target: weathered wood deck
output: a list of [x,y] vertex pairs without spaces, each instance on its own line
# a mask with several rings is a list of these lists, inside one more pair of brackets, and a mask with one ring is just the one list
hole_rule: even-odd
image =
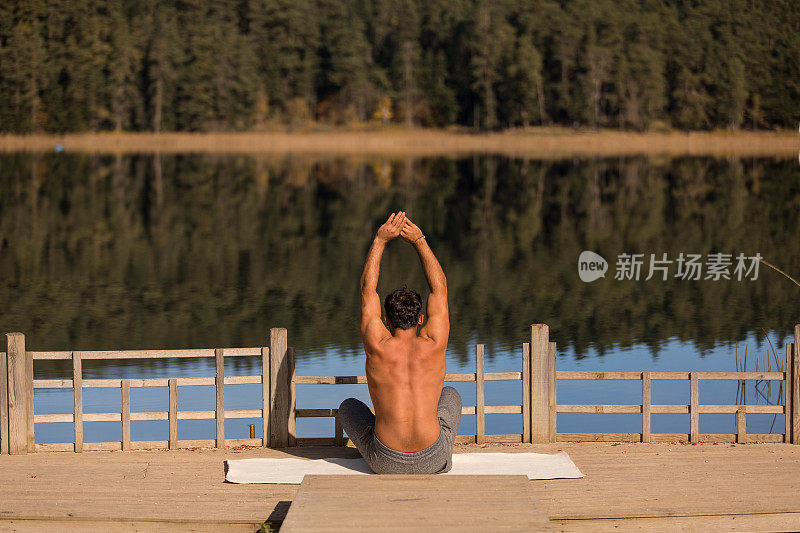
[[[577,480],[530,481],[532,492],[547,513],[554,531],[647,529],[800,530],[800,447],[786,444],[724,444],[556,443],[552,444],[458,445],[456,451],[532,451],[544,453],[566,450],[587,477]],[[0,457],[0,531],[64,530],[105,531],[111,521],[117,531],[152,530],[208,531],[217,529],[253,531],[265,520],[282,522],[299,485],[239,485],[224,483],[223,459],[294,455],[312,458],[331,456],[357,456],[355,449],[314,447],[284,451],[267,449],[225,450],[46,453]]]

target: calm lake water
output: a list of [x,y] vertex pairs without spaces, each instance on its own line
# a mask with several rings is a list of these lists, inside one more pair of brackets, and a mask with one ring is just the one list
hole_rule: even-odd
[[[800,170],[796,159],[628,158],[544,161],[488,157],[412,159],[213,155],[159,155],[106,156],[54,154],[0,154],[0,330],[25,332],[29,350],[265,346],[270,327],[288,327],[290,345],[296,346],[298,375],[364,374],[364,357],[357,325],[359,276],[373,232],[390,211],[404,209],[423,230],[448,275],[452,330],[447,354],[449,373],[473,370],[475,343],[486,343],[487,371],[520,370],[521,348],[531,323],[547,323],[558,346],[558,369],[736,371],[736,351],[748,350],[748,370],[777,368],[793,324],[800,322],[799,287],[766,266],[738,281],[735,257],[758,255],[796,277],[800,272]],[[84,378],[213,376],[213,360],[85,362]],[[561,381],[558,390],[558,403],[639,404],[639,382]],[[399,240],[388,245],[382,264],[380,294],[404,283],[425,293],[425,281],[413,249]],[[641,417],[622,414],[559,414],[558,429],[564,432],[638,432]],[[347,395],[369,400],[366,385],[316,386],[298,385],[298,408],[335,407]],[[73,393],[69,389],[36,391],[36,413],[71,413]],[[658,381],[653,383],[653,403],[688,404],[689,382]],[[119,389],[85,389],[85,413],[120,410]],[[700,403],[736,404],[737,382],[701,382]],[[578,277],[578,256],[589,249],[609,261],[605,277],[587,284]],[[213,410],[212,387],[180,387],[179,410]],[[132,390],[134,411],[167,411],[166,387]],[[260,408],[260,386],[227,386],[226,409]],[[520,383],[488,382],[487,405],[520,404]],[[688,432],[688,415],[653,414],[653,432]],[[521,415],[488,415],[487,433],[521,433]],[[71,424],[38,424],[37,442],[71,442]],[[119,422],[85,424],[86,442],[120,439]],[[179,422],[180,439],[213,438],[214,420]],[[699,254],[703,269],[699,281],[677,277],[679,254]],[[134,422],[134,440],[167,439],[167,422]],[[771,415],[748,415],[748,433],[783,432],[783,421]],[[644,254],[639,279],[615,279],[622,254]],[[733,415],[704,415],[700,419],[700,432],[735,432]],[[332,436],[333,419],[300,419],[298,436]],[[746,403],[778,402],[778,388],[746,383]],[[59,362],[36,362],[36,378],[70,377],[71,367]],[[225,362],[228,374],[260,374],[260,361],[236,357]],[[727,279],[705,279],[717,253],[732,254]],[[228,420],[226,436],[246,437],[250,420]],[[667,281],[657,269],[649,281],[650,255],[667,256]],[[465,405],[475,405],[474,384],[458,383]],[[461,433],[475,433],[475,416],[463,416]]]

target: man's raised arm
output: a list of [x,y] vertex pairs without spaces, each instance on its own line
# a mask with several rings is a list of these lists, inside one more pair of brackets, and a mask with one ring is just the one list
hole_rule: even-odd
[[420,331],[420,337],[426,337],[440,345],[446,345],[449,337],[449,312],[447,298],[447,284],[445,275],[441,266],[427,243],[425,238],[420,229],[408,219],[406,219],[401,233],[404,240],[412,244],[418,252],[431,292],[427,302],[427,310],[428,318],[426,324]]
[[377,288],[381,259],[386,243],[395,238],[399,235],[405,221],[405,212],[391,213],[389,218],[379,229],[369,250],[360,282],[361,302],[361,314],[360,329],[366,347],[375,345],[385,338],[391,335],[386,328],[381,321],[381,308],[380,299],[377,293]]

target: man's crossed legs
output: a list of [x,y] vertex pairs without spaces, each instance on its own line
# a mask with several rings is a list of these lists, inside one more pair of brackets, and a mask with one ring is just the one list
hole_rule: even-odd
[[440,435],[436,442],[427,448],[417,452],[409,453],[392,450],[379,441],[374,433],[375,417],[366,404],[354,398],[348,398],[341,403],[336,418],[372,470],[377,473],[394,474],[431,474],[448,472],[452,467],[452,454],[453,446],[460,422],[462,407],[462,401],[459,394],[453,387],[444,386],[438,403],[437,412],[440,424]]

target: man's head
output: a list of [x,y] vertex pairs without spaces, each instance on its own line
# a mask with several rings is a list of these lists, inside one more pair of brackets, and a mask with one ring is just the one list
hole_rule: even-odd
[[385,297],[384,306],[388,326],[392,329],[400,329],[405,330],[413,328],[420,323],[422,307],[422,300],[420,294],[414,290],[404,286],[395,290]]

